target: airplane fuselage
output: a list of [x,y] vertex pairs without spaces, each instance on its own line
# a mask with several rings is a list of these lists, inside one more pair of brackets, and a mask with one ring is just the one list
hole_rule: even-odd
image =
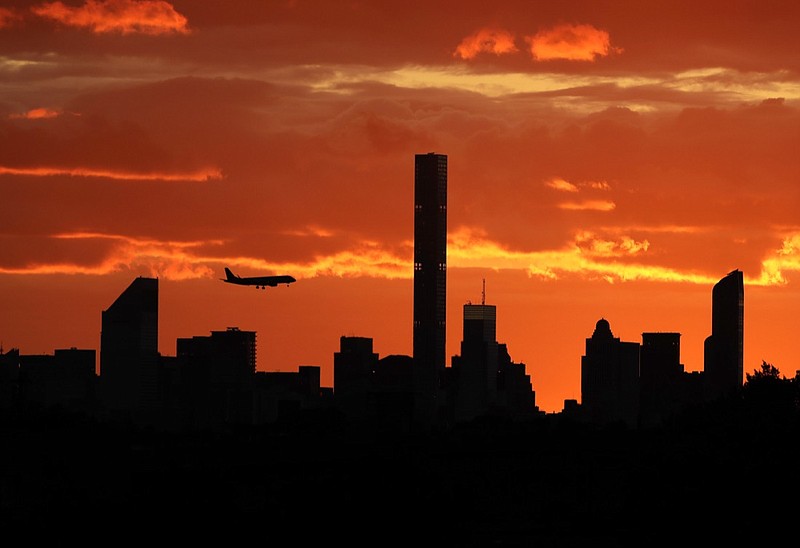
[[226,276],[222,281],[236,285],[252,286],[263,289],[267,287],[275,287],[281,284],[289,285],[297,280],[292,276],[288,275],[263,276],[247,277],[243,277],[235,275],[227,268],[225,268]]

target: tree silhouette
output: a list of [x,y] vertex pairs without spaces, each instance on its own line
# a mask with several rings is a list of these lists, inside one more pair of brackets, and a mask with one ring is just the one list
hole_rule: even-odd
[[753,374],[746,374],[746,381],[748,384],[752,383],[771,382],[774,380],[785,380],[785,377],[782,377],[778,368],[762,359],[761,370],[762,371],[754,370]]
[[770,417],[788,419],[798,410],[798,377],[787,378],[780,373],[779,369],[763,359],[759,370],[754,370],[753,374],[747,374],[743,392],[745,401],[750,409]]

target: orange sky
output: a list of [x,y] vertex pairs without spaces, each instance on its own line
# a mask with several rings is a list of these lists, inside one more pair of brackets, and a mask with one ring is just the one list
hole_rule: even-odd
[[[9,1],[0,8],[0,341],[28,355],[68,347],[99,348],[101,314],[138,274],[160,277],[160,352],[175,355],[175,340],[233,326],[257,332],[259,370],[296,371],[299,365],[319,365],[323,384],[332,387],[332,363],[342,335],[370,336],[379,355],[412,353],[413,154],[433,151],[449,155],[448,356],[459,353],[463,304],[480,302],[484,278],[487,304],[497,305],[499,341],[507,344],[513,361],[526,363],[541,410],[560,411],[566,398],[580,399],[580,358],[597,320],[606,317],[615,336],[640,343],[642,331],[680,331],[685,370],[701,371],[703,339],[710,333],[712,284],[735,268],[745,273],[745,371],[751,373],[766,359],[788,377],[800,368],[795,333],[800,306],[800,67],[797,36],[800,3],[768,1],[683,2],[521,1],[478,2],[242,0],[219,2],[142,0]],[[292,274],[299,282],[263,291],[220,283],[225,265],[241,275]]]

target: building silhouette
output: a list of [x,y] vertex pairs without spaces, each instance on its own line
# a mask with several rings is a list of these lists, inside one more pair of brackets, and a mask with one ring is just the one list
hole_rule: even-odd
[[20,354],[18,349],[12,349],[4,354],[0,348],[0,409],[11,408],[30,410],[44,410],[57,407],[72,412],[91,414],[96,412],[97,376],[95,372],[96,360],[96,349],[80,349],[73,347],[66,349],[56,349],[53,354]]
[[373,339],[368,337],[346,336],[341,336],[339,350],[334,352],[333,361],[334,373],[333,380],[336,405],[350,421],[362,421],[374,413],[370,408],[375,390],[375,372],[379,357],[373,350]]
[[311,413],[321,410],[332,414],[332,389],[320,385],[320,366],[300,365],[296,372],[282,371],[256,371],[254,379],[252,424],[259,425],[277,423],[289,423],[306,413]]
[[19,349],[12,348],[4,352],[0,345],[0,410],[9,410],[17,407],[19,403]]
[[704,369],[706,386],[709,398],[713,398],[730,395],[739,390],[743,384],[744,289],[743,274],[740,270],[733,270],[715,284],[712,293],[712,324],[711,335],[704,340]]
[[373,339],[368,337],[342,336],[340,340],[340,350],[334,353],[334,401],[336,409],[341,412],[351,426],[375,430],[384,430],[407,431],[412,427],[414,397],[412,381],[413,360],[410,356],[390,355],[382,358],[373,351]]
[[104,405],[109,412],[139,420],[149,421],[159,408],[158,374],[159,357],[158,346],[158,307],[159,287],[157,278],[137,277],[102,314],[101,346],[100,351],[100,376]]
[[431,153],[415,155],[414,207],[413,351],[415,395],[415,412],[418,421],[423,424],[434,422],[441,407],[441,396],[440,392],[446,357],[447,191],[448,160],[446,155]]
[[[744,297],[742,271],[734,270],[719,281],[712,289],[712,333],[704,342],[704,370],[700,372],[686,372],[680,360],[680,332],[646,332],[642,334],[642,343],[624,343],[613,337],[608,323],[604,318],[598,321],[592,338],[586,340],[586,355],[582,357],[581,368],[582,401],[580,407],[570,401],[570,414],[598,423],[620,421],[645,427],[657,425],[690,407],[735,394],[743,385],[743,351]],[[634,418],[638,404],[638,422]]]
[[25,405],[35,405],[45,408],[59,406],[65,409],[87,413],[93,412],[95,404],[95,390],[96,376],[95,371],[96,353],[94,349],[68,348],[70,349],[56,349],[52,355],[20,355],[20,397]]
[[481,304],[466,303],[463,307],[463,331],[460,355],[452,356],[452,364],[447,373],[446,390],[448,406],[448,418],[455,423],[465,422],[487,416],[501,416],[513,419],[532,418],[538,411],[535,402],[535,393],[532,388],[530,377],[526,372],[524,363],[515,363],[511,358],[506,345],[497,341],[496,332],[497,315],[496,306],[485,304],[485,287]]
[[497,404],[498,344],[496,337],[496,307],[493,305],[468,303],[463,306],[463,335],[460,347],[461,355],[452,357],[452,367],[454,371],[453,382],[448,382],[452,387],[455,420],[460,423],[486,414]]
[[191,422],[196,426],[218,428],[226,424],[251,424],[253,420],[253,383],[256,371],[256,332],[244,331],[236,327],[230,327],[224,331],[212,331],[209,336],[194,336],[190,338],[177,338],[176,345],[178,362],[183,370],[181,374],[184,384],[184,393],[189,393],[183,407],[191,412]]
[[583,415],[589,421],[599,423],[619,422],[634,427],[638,425],[639,405],[639,362],[640,344],[636,342],[623,342],[618,337],[614,337],[608,321],[603,318],[597,321],[593,335],[585,340],[585,353],[581,360],[581,388]]
[[527,372],[525,363],[512,361],[506,343],[498,343],[497,400],[496,407],[506,416],[513,419],[528,419],[540,414],[540,410],[536,404],[535,391],[532,384],[531,377]]
[[332,389],[320,386],[320,366],[300,365],[296,372],[276,371],[256,371],[257,335],[255,331],[247,331],[234,326],[222,331],[211,331],[210,335],[181,338],[176,339],[176,357],[161,357],[162,425],[169,428],[215,430],[215,431],[287,421],[304,412],[331,407]]
[[680,409],[684,402],[683,392],[684,366],[680,361],[680,333],[674,332],[644,332],[642,336],[639,370],[640,378],[640,424],[645,425],[657,424]]

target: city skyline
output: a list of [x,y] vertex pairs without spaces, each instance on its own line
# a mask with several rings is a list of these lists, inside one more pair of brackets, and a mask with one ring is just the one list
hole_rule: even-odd
[[[266,414],[274,419],[272,405],[283,397],[269,391],[259,396],[259,390],[277,383],[300,383],[309,408],[330,406],[361,417],[365,410],[348,398],[389,398],[375,415],[375,409],[365,415],[398,418],[396,412],[418,428],[441,427],[499,413],[525,420],[543,412],[536,403],[536,392],[525,364],[513,362],[507,345],[497,339],[497,306],[485,303],[485,286],[479,304],[464,303],[461,348],[448,366],[431,367],[436,345],[423,345],[416,356],[374,354],[372,337],[340,336],[340,348],[334,352],[334,382],[327,386],[320,381],[321,366],[307,364],[276,375],[256,368],[256,332],[229,325],[225,331],[211,330],[211,336],[178,337],[174,356],[159,354],[159,279],[139,276],[103,311],[100,349],[55,349],[53,354],[27,354],[14,347],[6,355],[10,385],[5,404],[13,403],[14,383],[28,384],[48,395],[41,400],[46,405],[73,397],[73,387],[63,379],[87,383],[81,405],[99,403],[98,411],[134,413],[138,420],[172,423],[176,408],[188,413],[196,406],[183,398],[203,385],[223,392],[230,390],[255,403],[267,398]],[[599,424],[620,421],[632,427],[651,425],[678,410],[738,393],[743,386],[744,285],[742,271],[734,270],[718,281],[711,290],[714,327],[706,342],[706,361],[702,372],[685,372],[680,353],[680,332],[642,333],[642,343],[615,338],[605,317],[597,321],[592,337],[586,338],[586,352],[581,358],[581,397],[564,400],[561,411]],[[265,412],[253,402],[253,409],[235,411],[240,420],[262,422]],[[420,162],[424,165],[446,165],[446,157],[429,153]],[[442,299],[442,288],[429,292],[421,282],[421,294],[435,304]],[[440,231],[435,222],[430,230],[420,230],[422,256],[430,243],[425,237]],[[98,353],[100,369],[90,378],[83,370],[88,355],[94,365]],[[55,377],[38,379],[28,368],[44,366]],[[433,320],[420,340],[427,343],[440,329]],[[401,393],[412,402],[414,411],[405,416],[405,406],[393,398]],[[418,308],[435,317],[437,307],[417,298]],[[421,176],[421,189],[430,184],[437,189],[436,177]],[[83,355],[79,371],[67,356]],[[219,346],[203,341],[228,340],[221,355]],[[338,375],[344,383],[341,399],[336,397]],[[431,246],[432,255],[441,256],[441,249]],[[434,260],[433,272],[444,270]],[[24,405],[27,397],[22,389],[20,402]],[[446,192],[440,187],[438,192],[446,199]],[[262,388],[253,380],[260,376]],[[215,408],[207,402],[199,407]]]
[[[712,334],[711,287],[732,269],[743,271],[746,300],[743,373],[753,372],[764,359],[790,378],[800,366],[792,329],[800,304],[800,201],[796,141],[800,120],[800,76],[795,39],[800,7],[782,2],[638,3],[634,6],[578,0],[546,6],[508,0],[497,5],[399,2],[338,5],[322,2],[232,2],[216,5],[185,1],[52,2],[13,0],[0,8],[0,188],[5,207],[0,230],[0,345],[33,355],[73,346],[100,349],[101,312],[133,276],[158,276],[161,286],[159,352],[174,356],[176,339],[234,326],[259,333],[259,371],[296,371],[299,365],[320,365],[323,385],[332,386],[334,353],[341,335],[370,337],[379,355],[412,354],[414,155],[434,151],[448,156],[446,362],[459,352],[462,306],[482,299],[497,307],[497,333],[515,361],[526,364],[541,410],[559,411],[565,399],[580,399],[581,354],[599,318],[606,318],[622,341],[640,341],[642,333],[680,332],[681,360],[688,371],[703,371],[705,339]],[[241,291],[220,281],[225,265],[242,276],[289,274],[298,282],[261,291]]]

